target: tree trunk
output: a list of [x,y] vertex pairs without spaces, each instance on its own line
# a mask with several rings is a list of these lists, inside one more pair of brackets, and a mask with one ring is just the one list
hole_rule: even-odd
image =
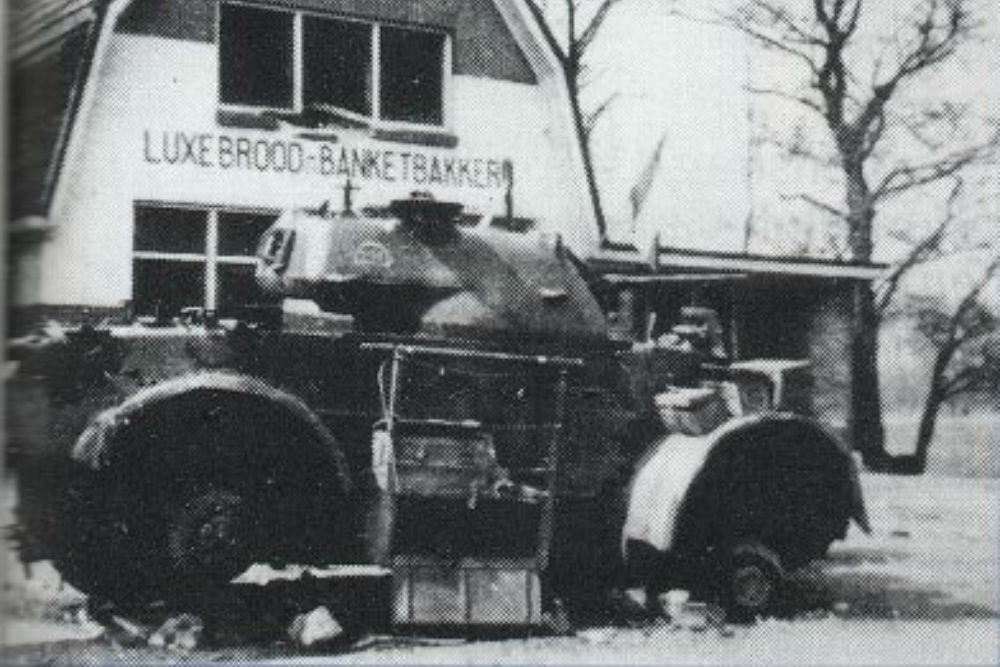
[[585,129],[585,124],[580,101],[580,89],[578,79],[578,65],[571,61],[566,67],[565,73],[574,123],[583,161],[587,188],[593,204],[601,244],[607,240],[607,227],[593,163],[591,148]]
[[[870,283],[859,281],[855,286],[850,358],[851,366],[849,430],[852,446],[861,452],[865,465],[870,469],[883,469],[888,457],[886,452],[878,368],[878,340],[881,315],[876,305],[874,290]],[[874,204],[864,171],[864,165],[853,144],[843,144],[841,149],[845,159],[843,165],[846,180],[849,241],[854,261],[871,262],[873,249],[872,230],[875,214]]]
[[866,282],[858,282],[855,287],[853,332],[850,351],[851,357],[850,436],[854,448],[861,452],[865,467],[875,470],[884,468],[887,457],[884,432],[878,368],[878,352],[879,318],[875,305],[875,298],[871,285]]
[[921,474],[926,470],[928,454],[935,430],[937,416],[944,399],[944,392],[938,387],[937,382],[934,382],[926,400],[920,421],[914,453],[914,467],[916,473]]
[[938,351],[932,371],[930,387],[924,406],[918,430],[914,453],[915,472],[922,474],[925,470],[929,451],[935,430],[937,415],[942,404],[947,397],[947,385],[945,379],[945,373],[956,348],[950,341]]

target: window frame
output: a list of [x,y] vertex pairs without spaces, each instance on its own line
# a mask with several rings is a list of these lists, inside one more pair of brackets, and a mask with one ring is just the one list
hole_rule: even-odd
[[[217,61],[216,74],[216,95],[219,106],[224,109],[245,112],[259,112],[264,110],[288,113],[301,113],[302,85],[298,60],[301,53],[301,21],[297,13],[267,5],[237,0],[223,0],[215,3],[214,20],[215,52]],[[227,102],[222,101],[222,78],[224,62],[221,56],[222,32],[222,14],[224,5],[228,5],[278,13],[292,13],[292,106],[253,105]]]
[[[258,260],[255,254],[245,255],[220,255],[218,251],[220,214],[234,214],[272,216],[276,219],[281,215],[281,209],[266,207],[217,205],[144,200],[135,200],[133,204],[132,228],[134,239],[136,212],[139,208],[179,209],[202,212],[206,214],[205,253],[183,253],[132,249],[129,261],[143,260],[197,263],[203,265],[204,303],[199,306],[207,310],[217,311],[219,302],[219,265],[232,265],[255,266]],[[131,279],[131,294],[134,299],[135,275]]]
[[[244,0],[223,0],[215,4],[215,38],[217,61],[217,77],[216,94],[219,108],[225,111],[253,114],[272,112],[301,114],[305,111],[304,98],[304,17],[309,16],[349,23],[366,25],[371,29],[369,87],[371,112],[368,116],[332,104],[316,104],[311,107],[375,129],[381,129],[449,133],[451,126],[451,102],[453,62],[453,37],[450,31],[442,28],[375,19],[365,19],[331,12],[271,6]],[[221,14],[224,5],[239,6],[281,13],[292,14],[292,107],[281,107],[225,103],[221,98],[223,61],[219,55],[221,40]],[[441,115],[442,119],[440,124],[393,120],[381,117],[381,32],[384,27],[436,34],[442,37]]]

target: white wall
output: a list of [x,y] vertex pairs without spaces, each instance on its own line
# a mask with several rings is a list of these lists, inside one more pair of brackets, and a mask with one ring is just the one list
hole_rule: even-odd
[[[515,214],[537,218],[544,229],[561,232],[571,246],[583,253],[593,246],[596,232],[583,184],[575,181],[567,164],[571,131],[565,126],[566,110],[554,108],[554,96],[545,83],[536,86],[462,76],[453,77],[449,91],[449,128],[458,138],[457,148],[449,149],[373,140],[363,131],[331,130],[337,143],[319,142],[300,136],[304,128],[284,127],[273,132],[221,126],[217,122],[217,62],[215,45],[132,35],[114,35],[107,56],[99,66],[95,104],[84,127],[84,147],[77,161],[63,168],[61,208],[51,213],[57,229],[42,251],[41,303],[58,304],[114,305],[131,297],[132,205],[139,200],[239,207],[244,206],[278,208],[317,204],[328,198],[339,209],[345,177],[320,173],[323,152],[338,157],[341,147],[393,152],[393,180],[356,177],[355,206],[383,205],[414,190],[431,190],[440,199],[453,199],[485,212],[501,212],[505,186],[482,172],[476,185],[432,185],[402,178],[405,152],[442,158],[480,159],[484,171],[490,161],[512,160],[515,172]],[[262,169],[234,165],[235,157],[222,148],[262,140],[297,147],[312,157],[297,174],[276,169],[272,160]],[[176,164],[166,163],[163,142],[171,146],[181,133],[186,141],[196,140],[194,154]]]

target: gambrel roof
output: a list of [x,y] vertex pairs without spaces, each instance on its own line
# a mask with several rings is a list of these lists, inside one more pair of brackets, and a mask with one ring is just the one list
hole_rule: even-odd
[[81,26],[96,19],[98,0],[11,0],[9,7],[10,35],[11,40],[10,51],[11,59],[16,63],[40,58],[60,47],[68,35]]
[[11,0],[10,8],[11,62],[11,118],[13,130],[10,145],[13,177],[10,183],[10,220],[20,228],[46,227],[45,218],[68,138],[79,105],[81,91],[93,50],[103,0]]

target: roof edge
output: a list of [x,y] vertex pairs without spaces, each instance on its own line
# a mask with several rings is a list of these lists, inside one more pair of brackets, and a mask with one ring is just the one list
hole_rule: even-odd
[[641,256],[635,248],[624,244],[617,244],[613,246],[606,246],[587,258],[596,264],[614,266],[621,270],[643,273],[655,273],[663,269],[686,269],[719,272],[726,271],[759,274],[790,275],[805,277],[862,280],[872,281],[883,277],[888,268],[888,264],[835,260],[822,258],[778,256],[669,248],[659,248],[654,262]]
[[56,157],[55,171],[52,175],[46,213],[50,221],[58,220],[58,215],[66,189],[64,174],[71,169],[81,149],[84,139],[81,135],[80,128],[85,126],[91,109],[94,105],[95,91],[97,85],[96,74],[105,56],[111,36],[121,14],[132,4],[133,0],[100,0],[97,4],[97,11],[92,28],[92,49],[88,54],[80,74],[82,83],[74,109],[60,140],[59,153]]

